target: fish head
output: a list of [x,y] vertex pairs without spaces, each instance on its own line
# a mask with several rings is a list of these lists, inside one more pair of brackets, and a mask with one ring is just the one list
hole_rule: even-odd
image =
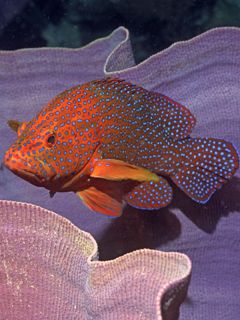
[[5,166],[17,175],[31,183],[38,186],[42,186],[50,190],[57,191],[62,191],[61,186],[71,179],[77,174],[83,170],[90,160],[98,144],[95,135],[95,128],[88,118],[82,118],[74,112],[70,104],[67,114],[65,109],[60,106],[59,108],[53,108],[52,102],[46,107],[32,120],[22,127],[22,131],[17,130],[19,135],[17,140],[10,147],[5,154],[4,159]]

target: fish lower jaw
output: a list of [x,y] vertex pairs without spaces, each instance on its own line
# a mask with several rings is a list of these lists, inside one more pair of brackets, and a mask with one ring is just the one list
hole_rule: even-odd
[[42,187],[43,185],[42,179],[36,175],[32,173],[25,170],[19,169],[15,169],[11,170],[14,174],[23,179],[36,186]]

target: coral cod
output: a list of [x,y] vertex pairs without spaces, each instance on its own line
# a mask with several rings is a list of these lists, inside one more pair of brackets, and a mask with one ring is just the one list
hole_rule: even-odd
[[165,177],[169,178],[192,199],[201,203],[208,201],[212,194],[232,177],[239,165],[237,152],[231,143],[220,139],[206,138],[193,138],[189,136],[196,122],[194,117],[187,108],[165,96],[121,80],[109,79],[97,80],[77,86],[65,91],[54,98],[30,121],[21,123],[14,120],[9,121],[10,127],[18,132],[18,139],[5,154],[4,163],[15,174],[35,185],[47,188],[52,196],[55,192],[74,191],[88,207],[95,211],[112,216],[120,216],[124,203],[142,209],[158,209],[166,206],[172,201],[172,189]]

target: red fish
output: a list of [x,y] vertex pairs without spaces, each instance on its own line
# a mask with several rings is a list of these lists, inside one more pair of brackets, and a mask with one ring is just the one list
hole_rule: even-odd
[[166,206],[172,201],[172,189],[165,177],[169,178],[192,199],[201,203],[207,202],[213,193],[231,178],[239,166],[239,161],[237,152],[231,143],[220,139],[206,138],[191,138],[190,134],[196,122],[194,117],[187,108],[165,96],[142,88],[119,79],[98,80],[74,87],[65,91],[54,98],[29,122],[20,123],[16,121],[8,121],[11,128],[18,132],[18,139],[5,154],[4,163],[14,173],[35,185],[47,188],[52,196],[55,192],[74,191],[88,207],[95,211],[112,216],[120,216],[124,203],[142,209],[158,209]]

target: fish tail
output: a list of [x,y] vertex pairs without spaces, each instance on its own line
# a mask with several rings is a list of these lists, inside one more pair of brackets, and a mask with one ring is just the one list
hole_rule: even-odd
[[178,147],[175,148],[176,158],[179,161],[176,161],[173,170],[170,175],[171,178],[177,186],[181,188],[184,192],[194,200],[201,203],[207,202],[215,191],[228,181],[235,173],[239,166],[239,159],[237,151],[231,143],[220,139],[208,138],[189,138],[177,142]]

